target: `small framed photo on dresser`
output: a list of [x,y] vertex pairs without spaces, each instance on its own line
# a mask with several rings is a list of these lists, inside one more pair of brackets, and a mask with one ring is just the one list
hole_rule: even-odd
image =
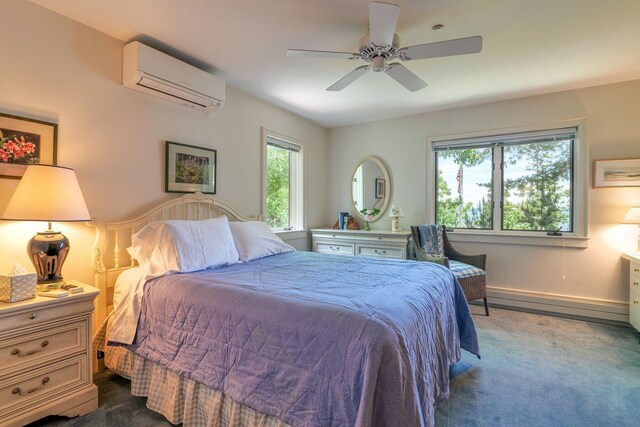
[[201,192],[207,194],[216,194],[216,170],[217,150],[166,141],[166,179],[165,192],[182,193]]
[[58,125],[54,123],[18,116],[0,113],[0,178],[20,179],[29,164],[39,164],[56,165],[57,131]]

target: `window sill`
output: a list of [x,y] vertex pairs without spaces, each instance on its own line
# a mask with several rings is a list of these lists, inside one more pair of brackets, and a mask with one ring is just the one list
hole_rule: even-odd
[[290,240],[304,238],[308,237],[308,231],[303,229],[304,230],[282,230],[274,231],[275,234],[283,240]]
[[530,235],[519,233],[510,233],[494,234],[477,232],[460,231],[446,232],[450,241],[455,242],[486,243],[497,244],[520,245],[546,246],[575,248],[583,249],[588,247],[590,237],[580,237],[569,235],[563,236]]

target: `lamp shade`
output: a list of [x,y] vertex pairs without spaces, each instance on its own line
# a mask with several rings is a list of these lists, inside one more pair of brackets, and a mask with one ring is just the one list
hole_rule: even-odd
[[389,217],[396,217],[401,218],[405,216],[405,215],[401,206],[399,205],[392,205],[390,209]]
[[90,221],[90,216],[75,174],[73,169],[63,167],[44,165],[29,165],[8,204],[2,217],[3,220],[31,221],[62,222],[81,221]]
[[632,207],[627,213],[623,219],[623,223],[636,224],[640,224],[640,207]]

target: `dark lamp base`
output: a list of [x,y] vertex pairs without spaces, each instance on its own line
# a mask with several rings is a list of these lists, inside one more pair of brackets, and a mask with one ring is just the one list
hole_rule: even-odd
[[63,280],[61,270],[70,248],[68,238],[59,232],[48,230],[44,232],[40,232],[29,241],[27,248],[30,259],[36,270],[38,284],[45,284],[59,282]]

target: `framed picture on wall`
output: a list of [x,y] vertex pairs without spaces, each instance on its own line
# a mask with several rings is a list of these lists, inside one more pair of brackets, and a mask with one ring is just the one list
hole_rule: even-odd
[[594,164],[594,187],[598,188],[603,187],[633,187],[640,186],[640,159],[618,159],[616,160],[596,160]]
[[383,199],[385,195],[385,186],[386,184],[385,179],[377,178],[375,180],[375,198],[378,199]]
[[0,178],[20,179],[29,164],[40,164],[57,165],[57,124],[29,118],[0,113]]
[[216,170],[217,150],[166,141],[166,179],[165,192],[182,193],[188,193],[198,191],[207,194],[216,194]]

